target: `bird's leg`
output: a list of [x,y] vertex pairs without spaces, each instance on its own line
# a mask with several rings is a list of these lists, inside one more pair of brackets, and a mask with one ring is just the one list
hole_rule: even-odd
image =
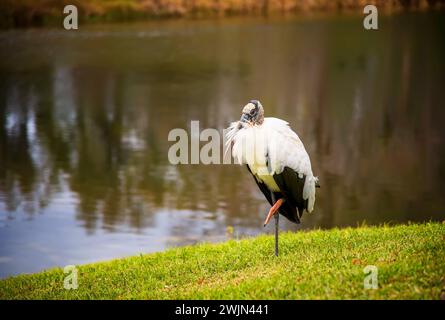
[[281,198],[276,201],[275,200],[275,196],[273,192],[271,192],[271,198],[273,205],[270,209],[265,221],[264,226],[266,226],[270,220],[273,215],[275,215],[275,256],[278,256],[278,242],[279,222],[279,213],[277,212],[282,204],[284,203],[284,198]]
[[274,204],[269,211],[269,212],[265,220],[264,225],[265,226],[267,225],[272,217],[279,209],[284,202],[284,198],[281,198],[275,202],[275,198],[273,195],[272,200]]
[[279,257],[278,256],[278,240],[279,224],[279,214],[276,214],[275,217],[275,256]]

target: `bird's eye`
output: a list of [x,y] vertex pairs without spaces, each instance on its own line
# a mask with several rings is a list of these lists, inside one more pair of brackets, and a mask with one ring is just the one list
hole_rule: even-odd
[[253,110],[250,110],[250,115],[254,115],[255,111],[255,109],[251,109]]

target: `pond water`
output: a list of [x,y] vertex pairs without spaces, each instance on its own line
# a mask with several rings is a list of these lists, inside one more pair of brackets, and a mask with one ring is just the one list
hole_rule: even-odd
[[[263,228],[262,224],[269,206],[244,167],[233,165],[171,165],[168,160],[168,132],[174,128],[189,129],[191,120],[200,120],[200,128],[223,128],[239,118],[242,106],[250,99],[260,99],[267,115],[285,119],[300,136],[310,154],[314,172],[320,179],[315,211],[304,217],[301,226],[282,221],[282,230],[343,227],[363,224],[399,223],[445,219],[445,104],[445,19],[439,12],[380,16],[378,31],[364,31],[361,15],[233,19],[210,21],[168,21],[151,23],[81,26],[79,30],[43,29],[3,31],[0,37],[0,277],[71,264],[78,264],[162,250],[169,247],[273,232],[273,225]],[[233,226],[233,234],[226,232]]]

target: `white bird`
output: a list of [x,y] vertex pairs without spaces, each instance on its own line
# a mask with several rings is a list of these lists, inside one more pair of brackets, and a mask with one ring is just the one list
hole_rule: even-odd
[[318,178],[313,175],[309,156],[303,144],[298,136],[289,126],[287,122],[277,118],[264,117],[264,110],[260,102],[252,99],[248,104],[244,106],[240,120],[231,124],[227,134],[227,150],[231,149],[233,157],[238,164],[245,165],[253,176],[258,186],[268,201],[272,206],[264,222],[265,227],[273,216],[275,216],[275,255],[278,255],[278,231],[279,213],[283,215],[289,220],[298,224],[304,212],[312,212],[314,208],[316,188],[318,184]]

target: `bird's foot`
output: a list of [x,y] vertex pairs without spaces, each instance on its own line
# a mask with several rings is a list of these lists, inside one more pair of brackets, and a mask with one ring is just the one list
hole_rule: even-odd
[[274,215],[275,214],[277,213],[280,207],[284,202],[284,200],[283,198],[279,198],[271,208],[266,218],[264,223],[264,227],[266,226]]

